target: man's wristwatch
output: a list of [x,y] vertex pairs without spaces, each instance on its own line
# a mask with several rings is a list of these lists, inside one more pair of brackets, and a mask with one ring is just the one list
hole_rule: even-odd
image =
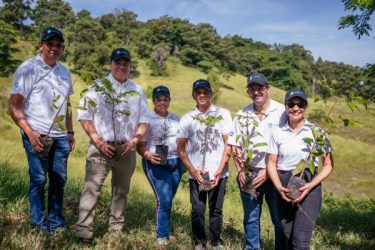
[[67,131],[68,136],[69,135],[73,135],[74,137],[74,131]]

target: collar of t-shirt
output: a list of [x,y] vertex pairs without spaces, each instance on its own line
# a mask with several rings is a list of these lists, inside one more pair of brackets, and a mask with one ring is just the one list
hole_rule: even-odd
[[[272,100],[270,100],[270,105],[266,112],[264,114],[263,112],[264,116],[262,120],[262,121],[269,117],[269,114],[277,110],[276,102]],[[243,111],[246,112],[251,113],[249,114],[253,116],[257,119],[260,120],[258,116],[257,117],[257,113],[254,108],[254,104],[252,103],[245,107]]]
[[107,77],[108,80],[112,83],[112,87],[116,90],[118,90],[125,89],[128,85],[128,80],[129,82],[128,78],[125,82],[121,83],[115,79],[111,73],[109,73]]
[[209,110],[206,112],[201,112],[197,107],[193,110],[195,114],[199,114],[199,113],[203,114],[207,114],[214,113],[218,111],[218,107],[211,103],[210,106]]
[[291,132],[289,133],[294,133],[298,134],[302,132],[302,131],[311,130],[313,126],[313,124],[309,122],[309,121],[305,119],[304,122],[304,124],[302,128],[297,132],[296,132],[290,127],[288,122],[280,128],[284,131]]
[[60,66],[59,62],[57,60],[54,66],[52,67],[45,63],[41,56],[39,55],[41,54],[37,54],[36,58],[37,60],[38,65],[44,69],[45,70],[58,70]]

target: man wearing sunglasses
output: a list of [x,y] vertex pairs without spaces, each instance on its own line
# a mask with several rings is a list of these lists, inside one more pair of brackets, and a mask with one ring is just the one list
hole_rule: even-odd
[[[238,172],[238,182],[240,189],[240,194],[244,211],[244,217],[243,222],[245,234],[245,249],[261,249],[260,228],[260,221],[263,199],[265,197],[275,229],[275,249],[284,249],[284,238],[280,222],[276,213],[276,209],[275,202],[276,192],[272,183],[267,176],[265,158],[267,151],[267,144],[272,130],[278,127],[286,122],[285,106],[271,99],[269,95],[271,88],[265,76],[260,73],[256,73],[249,76],[247,80],[247,93],[253,102],[246,106],[242,110],[238,111],[234,119],[234,124],[233,129],[228,140],[228,144],[232,145],[236,168]],[[248,151],[252,151],[252,158],[248,160],[251,173],[255,177],[252,183],[256,190],[257,196],[246,193],[241,190],[245,183],[246,178],[245,167],[245,163]],[[250,143],[246,141],[246,134],[250,135]],[[244,145],[248,145],[246,149]]]
[[[209,235],[208,239],[212,249],[224,249],[223,241],[220,237],[222,229],[222,210],[228,173],[228,168],[227,163],[230,156],[230,148],[226,144],[232,121],[229,111],[226,109],[218,107],[211,103],[212,93],[211,85],[207,80],[199,79],[193,83],[193,87],[192,96],[196,103],[196,108],[182,116],[180,123],[180,130],[177,135],[177,150],[182,161],[189,173],[190,200],[192,207],[192,226],[193,242],[196,250],[204,249],[207,239],[205,231],[205,212],[207,200],[209,205]],[[204,182],[204,175],[208,173],[207,179],[209,188],[203,190],[198,187]]]
[[[64,41],[63,34],[55,28],[49,27],[42,31],[39,44],[39,53],[19,66],[15,74],[9,102],[9,113],[21,130],[22,138],[28,161],[30,178],[29,195],[30,212],[31,224],[44,233],[51,234],[60,229],[64,230],[64,220],[62,215],[64,188],[67,178],[67,162],[70,151],[74,149],[75,144],[72,119],[72,114],[68,111],[69,101],[69,96],[73,94],[70,71],[57,61],[64,50]],[[41,143],[41,138],[48,136],[52,138],[53,143],[49,152],[42,156],[40,154],[45,146]],[[49,178],[48,199],[48,211],[45,211],[44,195],[47,178],[47,173]],[[64,116],[63,122],[67,130],[63,129],[54,122],[55,115]]]

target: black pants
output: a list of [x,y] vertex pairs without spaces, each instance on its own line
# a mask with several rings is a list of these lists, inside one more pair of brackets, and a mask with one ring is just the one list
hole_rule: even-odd
[[203,191],[199,192],[198,187],[198,182],[194,179],[189,179],[190,193],[190,200],[192,207],[192,225],[193,243],[196,244],[201,243],[206,241],[205,224],[205,212],[207,199],[208,197],[209,211],[209,239],[212,245],[216,245],[223,242],[220,238],[221,233],[222,229],[223,220],[222,211],[224,198],[226,187],[227,177],[220,179],[220,180],[217,186],[213,189],[209,191]]
[[[280,219],[287,242],[287,249],[301,250],[310,249],[310,243],[314,227],[320,211],[322,200],[322,195],[321,186],[320,184],[310,191],[310,192],[300,204],[300,208],[295,204],[283,200],[280,195],[277,196],[276,201],[279,218]],[[283,186],[286,187],[293,172],[287,172],[279,172],[279,177]],[[308,170],[305,170],[305,179],[308,183],[313,178],[311,174]]]

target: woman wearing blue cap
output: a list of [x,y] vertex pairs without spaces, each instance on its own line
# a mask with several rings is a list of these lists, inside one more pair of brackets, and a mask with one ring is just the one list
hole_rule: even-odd
[[[322,129],[307,121],[304,117],[308,104],[307,98],[303,90],[290,90],[286,93],[285,102],[288,119],[287,124],[274,130],[269,141],[267,167],[267,171],[275,187],[279,194],[276,201],[278,213],[287,241],[286,249],[310,249],[310,243],[314,227],[321,207],[322,197],[321,182],[329,176],[333,169],[332,147],[325,132]],[[323,164],[322,168],[318,173],[319,159]]]
[[156,214],[156,231],[157,243],[159,247],[163,248],[169,243],[174,240],[169,231],[172,202],[177,190],[183,171],[183,165],[177,154],[177,150],[176,139],[179,127],[180,118],[175,114],[168,112],[170,101],[170,93],[168,88],[164,86],[159,86],[153,89],[152,97],[154,106],[154,111],[150,113],[151,123],[148,131],[142,140],[138,143],[137,148],[138,153],[143,157],[142,162],[143,168],[147,178],[154,192],[157,201]]

